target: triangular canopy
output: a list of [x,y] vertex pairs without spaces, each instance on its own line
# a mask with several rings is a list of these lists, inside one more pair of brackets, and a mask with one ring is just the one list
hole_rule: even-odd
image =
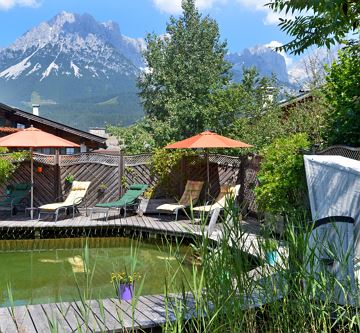
[[213,132],[209,131],[204,131],[204,132],[181,141],[168,145],[164,148],[172,149],[199,148],[247,148],[252,146],[246,143],[228,138],[217,134]]
[[25,148],[53,148],[76,147],[80,147],[78,144],[38,129],[31,126],[31,127],[12,134],[8,135],[4,137],[0,138],[0,147]]

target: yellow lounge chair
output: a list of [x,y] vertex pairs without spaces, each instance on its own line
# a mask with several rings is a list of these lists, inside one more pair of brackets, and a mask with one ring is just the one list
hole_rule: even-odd
[[220,187],[220,191],[215,201],[211,204],[195,207],[193,209],[194,212],[199,213],[210,213],[216,209],[218,209],[217,208],[221,210],[225,208],[230,198],[236,199],[239,193],[240,189],[240,185],[223,185]]
[[165,204],[161,205],[156,208],[159,212],[170,213],[175,214],[175,222],[178,217],[178,213],[180,209],[184,209],[188,207],[192,204],[196,204],[199,198],[204,182],[202,181],[198,181],[188,180],[185,189],[181,198],[179,202],[177,203]]
[[55,214],[55,222],[57,221],[59,212],[61,210],[66,210],[71,208],[73,217],[74,219],[75,212],[79,212],[78,207],[83,201],[85,197],[91,182],[89,181],[84,182],[82,181],[74,181],[71,189],[65,201],[61,202],[57,202],[43,205],[39,207],[39,213],[38,220],[40,220],[41,214]]

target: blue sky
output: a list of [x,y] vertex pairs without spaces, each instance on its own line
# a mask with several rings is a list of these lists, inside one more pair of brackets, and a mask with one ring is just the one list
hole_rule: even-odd
[[[119,23],[122,33],[130,37],[144,37],[148,31],[161,34],[165,31],[165,27],[170,15],[179,15],[181,0],[0,0],[0,47],[6,47],[22,34],[41,22],[48,20],[62,10],[79,13],[87,12],[95,17],[99,21],[105,21],[112,20]],[[228,40],[228,50],[236,53],[246,47],[267,44],[271,42],[285,43],[290,39],[276,26],[279,17],[263,6],[268,0],[197,0],[197,4],[203,14],[208,14],[218,22],[222,38]]]

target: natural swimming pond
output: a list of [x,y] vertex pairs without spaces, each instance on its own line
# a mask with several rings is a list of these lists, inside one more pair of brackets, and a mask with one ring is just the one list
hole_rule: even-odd
[[[86,298],[101,299],[109,297],[115,297],[115,292],[110,280],[112,272],[130,271],[132,265],[136,259],[135,271],[142,276],[143,284],[141,291],[142,295],[165,293],[165,281],[169,282],[172,277],[176,275],[174,283],[169,283],[171,291],[175,291],[185,280],[190,278],[192,270],[191,261],[191,247],[184,245],[171,245],[167,243],[142,240],[140,241],[122,237],[108,238],[87,238],[53,239],[0,241],[0,306],[11,306],[8,291],[10,287],[14,305],[32,304],[79,300],[81,293],[88,292]],[[180,268],[181,273],[174,274]],[[87,282],[91,287],[86,289]],[[87,270],[91,274],[86,274]],[[136,285],[140,285],[140,280]]]

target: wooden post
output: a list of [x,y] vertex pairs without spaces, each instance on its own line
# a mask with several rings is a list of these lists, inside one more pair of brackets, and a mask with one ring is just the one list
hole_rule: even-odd
[[179,192],[178,194],[179,198],[180,198],[184,190],[184,188],[185,178],[188,176],[184,174],[186,169],[186,167],[185,165],[187,157],[183,155],[182,154],[181,161],[180,173]]
[[[245,156],[241,155],[240,157],[239,155],[240,169],[239,171],[240,175],[240,185],[241,185],[238,198],[238,204],[244,204],[245,194],[245,186],[246,168],[246,164],[247,156]],[[240,207],[244,210],[245,210],[245,207]]]
[[61,184],[60,169],[60,165],[59,148],[56,148],[55,151],[55,164],[54,168],[55,170],[55,174],[54,185],[55,183],[54,193],[55,197],[54,200],[60,196],[61,194]]
[[122,149],[120,149],[119,164],[119,171],[118,169],[119,175],[118,177],[119,181],[119,196],[122,196],[124,192],[123,186],[122,184],[122,180],[124,176],[124,158],[123,154]]

